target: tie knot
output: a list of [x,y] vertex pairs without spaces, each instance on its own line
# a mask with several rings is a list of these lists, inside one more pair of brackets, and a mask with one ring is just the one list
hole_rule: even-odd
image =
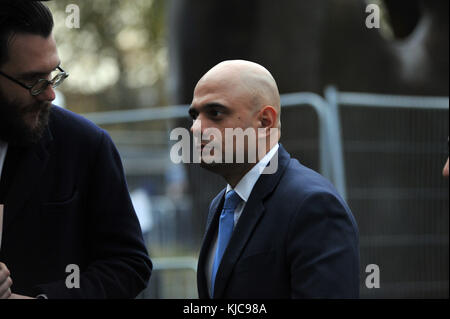
[[226,194],[225,199],[224,205],[223,209],[230,210],[235,210],[238,205],[241,201],[242,200],[238,194],[237,194],[233,189]]

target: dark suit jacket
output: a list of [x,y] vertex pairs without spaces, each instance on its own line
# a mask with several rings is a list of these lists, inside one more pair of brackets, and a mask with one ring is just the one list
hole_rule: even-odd
[[[53,106],[51,110],[49,124],[40,142],[31,147],[22,149],[10,146],[6,157],[0,187],[5,205],[2,247],[0,249],[0,261],[6,264],[11,273],[13,292],[30,296],[44,293],[50,298],[133,298],[146,287],[152,270],[152,265],[144,245],[141,229],[130,199],[119,155],[108,134],[85,119],[69,111]],[[71,264],[79,265],[81,273],[80,288],[67,289],[65,281],[68,276],[74,274],[73,270],[66,272],[66,267]]]
[[[291,158],[281,145],[278,152],[278,171],[274,174],[261,175],[254,187],[237,224],[225,252],[216,277],[214,298],[359,298],[359,250],[357,225],[348,206],[338,194],[330,182],[317,173],[303,166],[296,160]],[[207,223],[207,228],[199,256],[197,279],[199,298],[209,298],[205,271],[211,243],[218,228],[218,221],[224,200],[224,189],[211,202]]]

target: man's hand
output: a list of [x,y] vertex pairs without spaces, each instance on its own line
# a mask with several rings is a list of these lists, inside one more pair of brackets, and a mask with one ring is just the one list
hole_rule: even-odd
[[448,178],[449,176],[449,159],[447,159],[447,161],[444,166],[443,171],[443,176]]
[[10,297],[7,299],[36,299],[31,297],[30,297],[17,294],[12,293]]
[[11,296],[11,292],[12,280],[10,276],[10,273],[8,269],[5,264],[0,262],[0,299],[7,299]]

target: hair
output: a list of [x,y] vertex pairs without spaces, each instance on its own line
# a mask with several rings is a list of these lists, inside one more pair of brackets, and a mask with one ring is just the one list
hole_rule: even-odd
[[0,66],[6,63],[9,59],[8,51],[11,40],[17,34],[23,33],[28,34],[39,35],[46,38],[51,34],[54,24],[52,15],[48,7],[39,1],[29,0],[0,0]]

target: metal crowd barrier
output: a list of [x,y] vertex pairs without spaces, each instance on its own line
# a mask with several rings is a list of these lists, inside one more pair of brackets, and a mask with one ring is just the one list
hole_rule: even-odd
[[[361,108],[393,108],[449,110],[449,97],[402,96],[395,95],[348,92],[339,92],[334,86],[327,86],[324,92],[324,97],[314,93],[305,92],[286,94],[281,95],[281,102],[282,108],[311,107],[317,115],[319,126],[319,149],[320,173],[331,181],[343,197],[347,199],[346,169],[344,159],[341,113],[343,109],[350,106]],[[88,119],[99,125],[126,123],[134,123],[146,121],[168,121],[178,119],[188,118],[188,111],[189,105],[177,105],[173,106],[156,107],[141,109],[82,114]],[[175,258],[153,258],[156,271],[180,270],[196,272],[196,259],[189,257],[179,257]],[[362,234],[361,244],[372,243],[372,240]],[[393,283],[387,283],[393,287],[398,290],[400,286]],[[364,278],[361,278],[361,284],[364,285]],[[171,141],[167,140],[167,146]],[[448,241],[442,244],[448,245]],[[411,285],[408,281],[405,285]],[[388,246],[393,243],[389,241]]]

